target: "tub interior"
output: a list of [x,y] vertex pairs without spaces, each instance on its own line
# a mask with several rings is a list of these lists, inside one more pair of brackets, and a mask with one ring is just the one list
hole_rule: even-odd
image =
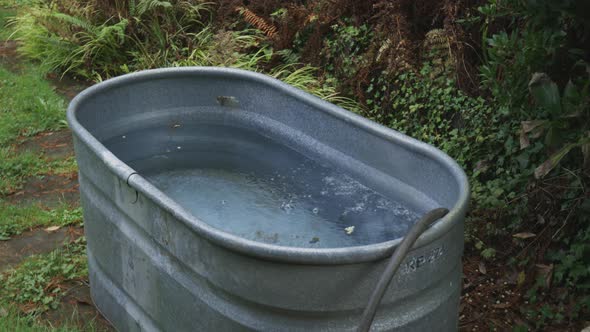
[[[362,178],[347,171],[346,162],[336,165],[321,157],[330,154],[330,149],[316,149],[316,154],[305,147],[314,146],[301,137],[300,144],[286,141],[288,127],[273,136],[268,131],[251,123],[270,123],[245,110],[232,110],[230,114],[222,107],[194,107],[189,108],[162,110],[148,116],[137,117],[118,122],[120,127],[108,126],[111,130],[97,133],[107,148],[155,186],[200,220],[218,229],[251,240],[288,247],[331,248],[356,246],[382,242],[402,237],[421,214],[437,205],[433,200],[422,200],[420,204],[404,202],[403,190],[398,194],[381,191],[364,183]],[[392,185],[384,182],[382,188]]]
[[417,149],[404,140],[392,139],[386,134],[359,125],[358,121],[327,110],[331,106],[317,104],[254,78],[228,77],[215,73],[196,75],[189,71],[176,75],[163,74],[156,79],[143,79],[123,84],[113,85],[82,98],[75,108],[75,120],[112,153],[199,220],[218,229],[250,240],[283,246],[311,248],[335,248],[374,244],[402,237],[421,215],[434,208],[441,207],[453,208],[458,203],[463,191],[456,171],[438,156],[440,152]]

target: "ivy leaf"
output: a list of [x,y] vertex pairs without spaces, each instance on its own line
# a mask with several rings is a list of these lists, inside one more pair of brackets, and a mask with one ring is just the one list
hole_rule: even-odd
[[494,258],[496,254],[496,250],[492,248],[487,248],[482,251],[481,252],[481,256],[485,259],[490,259]]

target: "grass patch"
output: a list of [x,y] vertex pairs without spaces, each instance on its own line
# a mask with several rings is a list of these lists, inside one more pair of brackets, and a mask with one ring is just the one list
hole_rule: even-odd
[[30,64],[25,64],[21,73],[13,73],[0,66],[0,145],[5,146],[20,136],[31,136],[46,130],[55,130],[66,127],[65,119],[65,100],[58,95],[44,78],[45,72]]
[[[18,308],[6,303],[2,304],[0,301],[0,331],[34,332],[76,332],[80,331],[79,329],[67,326],[59,327],[55,327],[49,326],[38,321],[36,317],[32,315],[24,315],[18,311]],[[94,327],[85,331],[95,331]]]
[[[47,209],[37,205],[25,206],[14,205],[2,200],[2,196],[21,189],[24,181],[29,177],[50,174],[70,174],[77,171],[75,157],[49,161],[37,152],[19,151],[15,146],[20,137],[33,135],[66,127],[65,118],[65,100],[55,92],[51,85],[45,80],[46,72],[37,65],[25,62],[19,65],[18,74],[0,66],[0,240],[8,240],[13,236],[33,227],[62,226],[82,223],[82,208],[65,203],[53,209]],[[49,332],[61,332],[96,331],[93,321],[83,323],[83,327],[73,322],[79,321],[76,312],[59,327],[53,327],[50,322],[40,318],[40,314],[48,310],[57,308],[65,292],[62,288],[64,282],[87,278],[87,260],[85,252],[86,241],[82,238],[48,254],[31,256],[14,269],[0,276],[0,331]],[[12,27],[6,27],[7,19],[15,15],[16,7],[28,1],[0,0],[0,41],[7,39],[13,31]]]
[[73,208],[65,204],[57,208],[51,210],[47,210],[35,205],[24,207],[4,203],[0,201],[0,239],[6,240],[13,236],[21,233],[26,230],[36,227],[53,225],[54,226],[64,226],[81,223],[83,219],[82,214],[82,209],[78,207]]
[[28,152],[24,153],[16,153],[12,148],[0,148],[0,194],[5,195],[12,193],[21,188],[24,180],[27,177],[35,174],[37,169],[44,168],[42,161],[37,154]]
[[39,153],[27,152],[17,152],[11,148],[0,148],[0,195],[8,195],[22,188],[24,181],[28,178],[34,176],[42,176],[46,174],[70,174],[77,171],[77,164],[74,156],[63,159],[48,161],[39,157]]
[[16,15],[16,11],[10,8],[8,8],[8,5],[4,3],[5,1],[0,0],[0,40],[4,40],[8,39],[8,38],[12,32],[5,26],[8,22],[9,18],[13,17]]
[[[31,176],[46,174],[64,174],[76,171],[76,165],[74,157],[63,160],[48,162],[41,158],[35,153],[28,152],[22,153],[8,146],[21,136],[31,136],[44,131],[60,129],[66,127],[65,119],[65,100],[57,94],[45,79],[45,72],[32,64],[25,64],[21,73],[14,73],[0,66],[0,147],[0,195],[7,195],[21,188],[24,180]],[[0,10],[0,24],[4,23],[5,17],[10,15],[6,10]],[[7,37],[0,34],[0,38]],[[5,31],[9,29],[1,29]]]
[[78,171],[77,163],[74,155],[63,159],[54,160],[47,163],[43,163],[41,168],[37,170],[37,175],[48,174],[70,174]]
[[15,269],[3,275],[0,280],[4,286],[0,291],[1,297],[15,304],[23,312],[29,314],[38,314],[48,310],[56,308],[63,294],[60,284],[65,282],[87,277],[88,271],[85,240],[83,237],[75,241],[67,244],[63,247],[48,254],[31,256]]

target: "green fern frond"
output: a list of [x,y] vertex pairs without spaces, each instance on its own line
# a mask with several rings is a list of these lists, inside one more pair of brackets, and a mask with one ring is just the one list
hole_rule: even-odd
[[299,54],[290,49],[282,49],[284,50],[277,51],[276,54],[280,56],[282,60],[282,62],[288,64],[292,64],[299,63],[301,58]]
[[157,9],[162,10],[167,10],[172,8],[174,6],[169,1],[149,0],[140,0],[137,5],[137,11],[138,15],[136,16],[141,16],[146,13]]
[[137,12],[136,1],[134,0],[129,0],[128,3],[130,16],[132,17],[136,17],[137,16]]
[[73,26],[81,28],[89,32],[95,32],[96,27],[92,24],[84,19],[57,12],[51,12],[50,16],[57,19],[69,24]]
[[113,25],[108,25],[104,24],[97,29],[96,37],[99,41],[103,41],[107,42],[114,41],[119,44],[122,44],[125,40],[126,34],[125,36],[125,31],[128,24],[128,19],[124,19],[119,22]]

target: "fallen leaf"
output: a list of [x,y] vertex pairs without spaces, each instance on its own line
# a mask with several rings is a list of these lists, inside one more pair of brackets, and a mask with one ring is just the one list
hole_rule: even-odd
[[536,128],[544,124],[545,124],[546,121],[542,120],[533,120],[529,121],[522,121],[521,124],[522,132],[524,133],[528,133],[532,131]]
[[537,167],[534,172],[535,179],[539,179],[543,177],[551,171],[556,165],[556,163],[550,158]]
[[11,239],[10,237],[6,236],[0,235],[0,241],[7,241]]
[[92,301],[88,301],[90,300],[76,298],[76,302],[79,304],[88,305],[92,306],[93,305]]
[[344,229],[347,235],[351,235],[354,232],[355,226],[351,226],[344,228]]
[[479,267],[479,272],[485,275],[486,273],[487,275],[487,270],[485,265],[481,260],[479,263],[478,269]]
[[558,165],[562,158],[566,156],[573,148],[577,146],[577,144],[572,143],[564,146],[558,151],[552,155],[544,162],[535,169],[534,173],[535,179],[540,179],[546,175],[554,168]]
[[51,226],[47,228],[45,228],[45,231],[49,232],[53,232],[58,230],[62,227],[60,226]]
[[522,233],[518,233],[511,235],[515,238],[524,239],[528,239],[536,236],[536,234],[528,232],[520,232]]

